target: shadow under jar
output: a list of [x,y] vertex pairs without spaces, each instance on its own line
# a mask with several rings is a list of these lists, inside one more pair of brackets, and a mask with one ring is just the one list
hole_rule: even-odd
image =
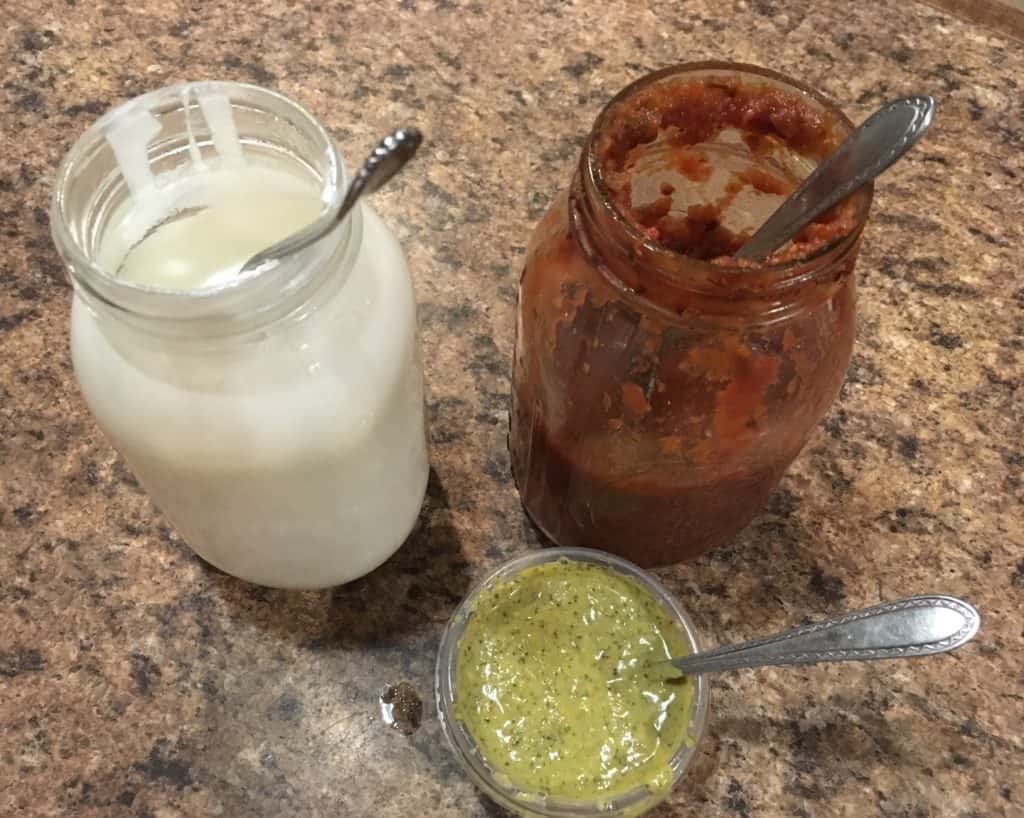
[[586,143],[570,189],[558,197],[533,234],[520,284],[510,441],[513,470],[525,508],[542,531],[560,546],[600,548],[648,567],[693,558],[728,540],[753,518],[834,400],[848,365],[854,337],[855,260],[873,194],[870,185],[850,197],[762,263],[738,262],[730,256],[854,125],[815,91],[774,72],[742,64],[698,63],[662,70],[626,87],[601,113]]

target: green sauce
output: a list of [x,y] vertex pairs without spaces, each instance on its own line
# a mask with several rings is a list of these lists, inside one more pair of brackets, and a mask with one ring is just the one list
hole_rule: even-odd
[[687,740],[693,688],[690,679],[666,679],[653,663],[689,652],[685,636],[656,599],[638,583],[615,570],[592,563],[561,560],[537,565],[480,592],[457,648],[455,716],[467,729],[491,768],[521,790],[574,799],[610,798],[642,785],[656,791],[671,786],[670,757]]

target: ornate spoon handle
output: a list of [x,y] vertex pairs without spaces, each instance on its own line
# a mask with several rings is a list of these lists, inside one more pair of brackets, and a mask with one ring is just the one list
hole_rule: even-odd
[[981,617],[974,607],[964,601],[944,595],[927,595],[898,600],[852,612],[834,619],[808,625],[769,637],[672,660],[672,664],[680,671],[690,674],[766,666],[915,657],[951,651],[966,643],[977,633]]

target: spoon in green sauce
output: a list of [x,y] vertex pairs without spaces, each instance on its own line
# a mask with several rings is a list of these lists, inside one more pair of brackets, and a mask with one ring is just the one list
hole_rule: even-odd
[[663,800],[691,763],[707,718],[707,682],[702,674],[745,667],[920,656],[953,650],[971,639],[978,631],[979,615],[967,602],[938,595],[897,600],[756,641],[703,652],[690,619],[654,579],[623,560],[584,549],[553,549],[546,554],[522,556],[498,568],[467,597],[448,623],[438,654],[437,704],[447,738],[476,783],[495,800],[524,814],[556,816],[635,815]]

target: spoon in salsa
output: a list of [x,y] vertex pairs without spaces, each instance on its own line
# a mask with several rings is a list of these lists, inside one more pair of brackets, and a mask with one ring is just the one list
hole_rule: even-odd
[[758,667],[917,657],[952,651],[970,641],[977,633],[980,623],[979,612],[967,602],[946,595],[926,595],[906,598],[847,613],[835,618],[811,624],[764,638],[699,653],[661,663],[688,675]]
[[824,159],[818,165],[750,238],[732,256],[737,259],[753,261],[761,260],[790,240],[820,215],[878,176],[908,151],[923,136],[933,120],[935,101],[931,96],[920,95],[897,99],[883,106],[849,135],[838,148]]

